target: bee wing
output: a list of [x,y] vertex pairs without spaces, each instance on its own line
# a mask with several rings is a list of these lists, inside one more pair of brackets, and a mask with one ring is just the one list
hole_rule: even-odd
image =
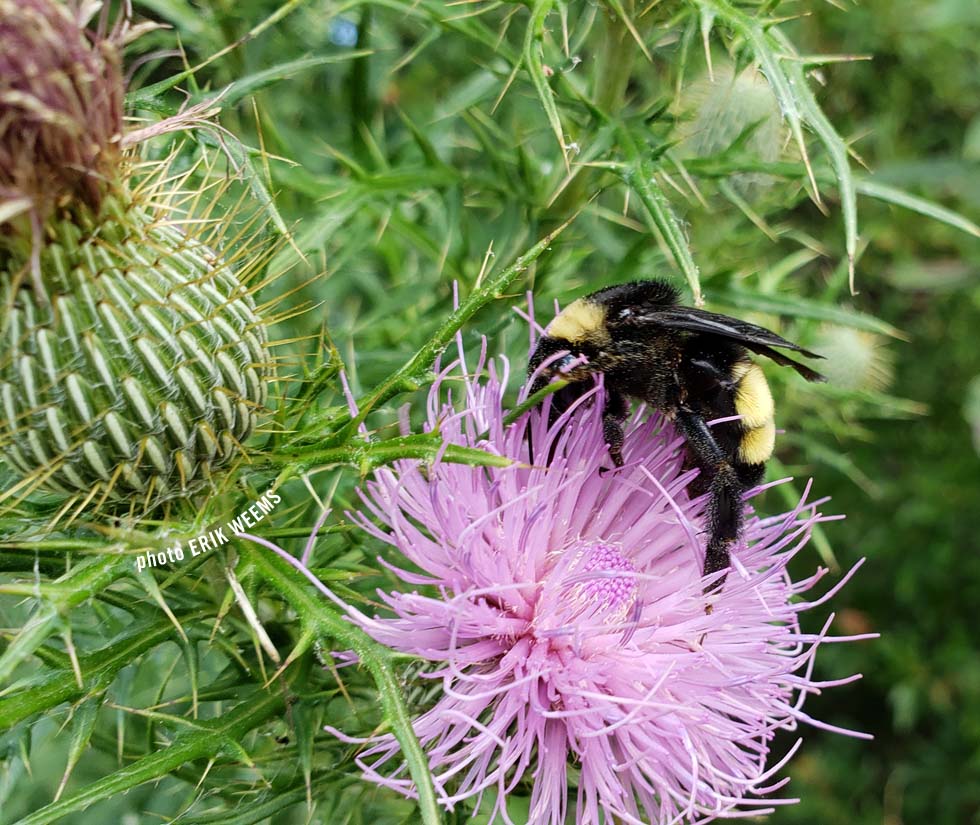
[[808,381],[825,381],[824,376],[776,351],[773,347],[793,350],[809,358],[823,358],[823,356],[803,348],[762,327],[732,317],[688,307],[677,306],[664,309],[650,314],[646,320],[667,328],[714,335],[734,340],[755,353],[766,356],[782,366],[791,366]]
[[687,307],[678,306],[660,310],[647,316],[650,322],[670,328],[717,335],[735,340],[741,343],[783,348],[797,351],[810,358],[822,358],[822,356],[807,350],[762,327],[728,316]]
[[[742,341],[742,345],[755,353],[766,356],[781,366],[790,366],[808,381],[815,382],[826,382],[826,377],[818,372],[792,359],[765,345]],[[810,357],[823,358],[823,356],[813,354],[798,347],[793,347]]]

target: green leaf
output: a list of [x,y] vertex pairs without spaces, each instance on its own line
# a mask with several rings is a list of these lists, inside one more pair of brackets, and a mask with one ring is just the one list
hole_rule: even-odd
[[[811,532],[811,538],[813,545],[824,564],[832,571],[839,571],[840,567],[822,524],[818,523],[813,525]],[[776,486],[775,490],[788,508],[795,508],[802,496],[802,492],[795,483],[796,482],[792,480]],[[775,477],[787,477],[791,475],[783,464],[775,457],[771,457],[769,463],[770,469]]]
[[205,131],[198,131],[199,140],[205,145],[222,150],[235,168],[242,176],[258,202],[281,235],[288,236],[289,230],[280,214],[260,172],[256,169],[252,161],[252,155],[261,155],[261,151],[246,146],[235,138],[226,136],[221,142],[213,135]]
[[299,701],[292,707],[292,727],[296,741],[296,748],[307,791],[307,802],[308,806],[312,804],[312,776],[314,764],[315,734],[318,730],[322,730],[320,715],[316,707],[304,701]]
[[815,199],[820,202],[817,180],[808,155],[802,127],[805,122],[816,133],[829,157],[836,177],[844,220],[846,249],[851,290],[854,291],[854,268],[857,246],[857,215],[855,187],[850,168],[847,146],[823,112],[809,87],[804,64],[798,60],[791,42],[773,25],[767,26],[724,0],[693,0],[702,12],[709,12],[742,37],[758,61],[780,105],[783,114],[800,149]]
[[358,414],[345,424],[326,444],[343,443],[351,438],[370,412],[378,406],[401,392],[417,390],[427,379],[425,375],[431,374],[431,367],[436,357],[444,351],[460,328],[483,307],[502,296],[514,283],[550,246],[575,219],[576,215],[550,233],[498,274],[489,277],[470,294],[440,327],[432,338],[403,365],[385,379],[371,392],[357,402]]
[[[447,7],[444,0],[414,0],[410,3],[400,0],[370,0],[371,6],[388,8],[400,16],[428,20],[443,29],[458,33],[483,47],[490,53],[500,57],[512,65],[518,62],[519,58],[506,41],[502,41],[498,34],[470,14],[447,14]],[[345,6],[351,8],[364,4],[365,0],[353,0]]]
[[[256,37],[264,31],[277,23],[301,5],[306,0],[288,0],[280,5],[271,14],[249,30],[247,34],[238,40],[234,41],[208,57],[204,62],[156,83],[126,95],[126,108],[147,108],[155,111],[161,107],[160,96],[180,83],[194,77],[198,71],[216,61],[238,47],[243,43]],[[187,14],[186,7],[173,6],[174,11],[179,8],[187,18],[194,19],[195,14]]]
[[980,226],[954,211],[921,197],[910,194],[900,189],[865,178],[858,178],[855,183],[856,190],[861,194],[901,207],[905,208],[946,224],[976,237],[980,237]]
[[867,409],[865,416],[891,420],[904,420],[913,419],[928,414],[929,406],[921,402],[898,397],[874,390],[842,388],[829,383],[825,384],[813,385],[812,391],[837,400],[841,403],[863,404]]
[[693,259],[685,234],[667,198],[654,177],[654,166],[649,160],[637,156],[634,148],[633,165],[622,170],[620,174],[624,181],[637,193],[644,205],[650,219],[663,238],[677,265],[685,277],[691,290],[696,305],[703,303],[700,284],[700,271]]
[[[798,445],[804,449],[809,457],[836,470],[846,477],[873,499],[881,496],[881,487],[863,471],[852,458],[837,450],[827,448],[815,439],[802,435],[790,434],[784,436],[785,443]],[[833,562],[833,569],[837,568],[836,558]],[[825,561],[830,563],[826,557]]]
[[439,825],[442,821],[426,756],[415,734],[396,673],[391,664],[389,651],[351,623],[323,598],[312,591],[307,580],[284,560],[272,552],[247,547],[244,551],[263,577],[285,597],[307,627],[355,651],[375,681],[385,717],[400,745],[410,774],[416,786],[421,817],[424,825]]
[[88,746],[102,702],[102,696],[94,696],[82,702],[73,710],[71,728],[71,740],[65,769],[56,794],[56,799],[60,797],[74,768]]
[[[848,259],[849,283],[852,295],[855,291],[854,276],[858,235],[857,207],[855,186],[850,167],[848,147],[824,113],[810,89],[803,64],[798,61],[788,61],[788,73],[804,117],[808,125],[816,132],[829,156],[837,179],[845,230],[845,246]],[[792,51],[792,46],[787,38],[780,32],[772,30],[777,43]]]
[[[141,654],[174,636],[174,629],[168,618],[163,618],[152,623],[140,623],[112,643],[87,655],[79,657],[79,667],[83,683],[79,685],[73,670],[70,666],[40,673],[25,687],[0,699],[0,729],[7,728],[32,715],[50,710],[64,702],[76,700],[105,690],[121,669],[132,663]],[[184,623],[190,628],[201,619],[202,613],[183,616]]]
[[48,586],[44,600],[39,604],[35,612],[0,657],[0,683],[5,682],[16,667],[28,657],[57,629],[63,613],[80,604],[132,570],[132,561],[130,557],[118,554],[96,557],[81,563],[77,567]]
[[322,66],[343,62],[371,55],[372,50],[351,50],[336,54],[305,57],[276,65],[264,70],[245,75],[217,92],[201,96],[199,100],[210,100],[225,106],[232,105],[262,89]]
[[966,386],[962,408],[963,416],[970,428],[975,451],[980,455],[980,375],[976,375]]
[[545,74],[543,55],[543,43],[545,27],[545,20],[554,5],[554,0],[534,0],[531,19],[528,25],[523,50],[524,61],[540,102],[567,164],[567,152],[563,128],[555,101],[553,92]]
[[363,474],[396,460],[411,459],[430,462],[438,460],[475,466],[488,466],[505,467],[513,464],[513,460],[508,457],[474,448],[444,443],[437,432],[428,432],[396,437],[374,442],[368,442],[359,437],[349,439],[347,443],[337,447],[324,447],[319,444],[279,451],[267,457],[269,462],[278,465],[286,464],[301,472],[311,467],[338,464],[347,464],[358,467]]
[[804,160],[814,191],[814,195],[819,199],[817,187],[809,161],[803,129],[800,102],[793,83],[783,70],[779,59],[779,55],[767,32],[760,22],[724,0],[695,0],[701,14],[719,20],[743,37],[757,60],[777,99]]
[[[253,825],[275,821],[273,817],[293,805],[301,803],[307,798],[307,790],[302,784],[289,788],[283,788],[278,785],[262,795],[256,800],[249,800],[247,804],[241,804],[232,810],[195,817],[185,816],[180,819],[181,825]],[[342,786],[344,782],[339,776],[339,771],[327,770],[321,772],[311,780],[310,790],[313,798],[321,800],[337,793],[338,786]]]
[[186,729],[179,732],[171,745],[147,755],[90,784],[68,797],[45,806],[19,821],[18,825],[43,825],[56,822],[73,813],[81,811],[98,802],[109,799],[130,789],[172,773],[188,762],[237,752],[237,743],[250,731],[284,709],[285,696],[281,685],[277,683],[268,691],[258,690],[220,717],[197,723],[194,730]]

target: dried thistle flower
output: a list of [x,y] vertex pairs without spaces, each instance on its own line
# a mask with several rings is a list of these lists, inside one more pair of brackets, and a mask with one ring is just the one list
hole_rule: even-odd
[[97,212],[109,186],[119,175],[123,121],[124,86],[121,71],[121,60],[117,41],[86,32],[83,7],[44,0],[0,0],[0,197],[9,204],[17,203],[43,221],[57,205],[64,206],[76,199]]

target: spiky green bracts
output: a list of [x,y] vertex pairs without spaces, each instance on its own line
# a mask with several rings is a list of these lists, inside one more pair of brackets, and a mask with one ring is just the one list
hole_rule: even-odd
[[0,307],[0,453],[14,477],[7,494],[26,495],[38,489],[69,495],[84,504],[124,503],[138,512],[199,490],[238,458],[265,405],[272,372],[266,329],[240,273],[256,267],[240,254],[233,263],[174,206],[165,169],[133,171],[131,154],[123,151],[122,86],[117,41],[85,31],[80,10],[48,0],[0,0]]

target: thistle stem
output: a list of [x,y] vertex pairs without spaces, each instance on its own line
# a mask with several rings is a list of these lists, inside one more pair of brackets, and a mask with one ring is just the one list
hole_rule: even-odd
[[[592,104],[597,111],[615,120],[626,103],[626,94],[639,48],[623,18],[619,15],[607,15],[602,42],[597,58]],[[589,169],[579,168],[549,210],[551,220],[560,221],[571,211],[581,206],[589,197],[588,186],[592,176]],[[634,0],[626,0],[623,5],[626,14],[633,14]],[[604,123],[596,122],[592,132]]]

